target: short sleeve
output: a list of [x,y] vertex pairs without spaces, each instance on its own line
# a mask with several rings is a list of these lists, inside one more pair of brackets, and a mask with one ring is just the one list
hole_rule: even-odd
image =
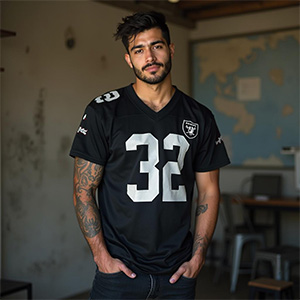
[[194,172],[205,172],[214,170],[222,167],[230,163],[224,143],[222,140],[218,127],[212,114],[206,121],[202,141],[199,145],[198,152],[195,159],[194,164]]
[[86,109],[83,116],[79,127],[76,133],[70,152],[70,156],[75,157],[79,157],[97,164],[101,165],[105,165],[108,157],[108,145],[103,128],[100,114],[96,112],[94,108],[90,104]]

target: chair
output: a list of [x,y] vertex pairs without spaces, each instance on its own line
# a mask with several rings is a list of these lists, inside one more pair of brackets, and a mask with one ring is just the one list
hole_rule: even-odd
[[[249,220],[245,219],[245,224],[240,225],[236,225],[234,221],[234,217],[232,209],[232,196],[228,194],[223,194],[222,197],[223,208],[222,212],[227,225],[224,230],[222,256],[214,277],[214,282],[217,283],[218,282],[223,271],[229,267],[231,272],[230,279],[230,290],[232,293],[235,292],[238,279],[238,275],[242,273],[251,273],[251,264],[246,268],[240,268],[243,267],[242,260],[242,256],[245,244],[250,244],[252,248],[251,252],[254,257],[254,249],[259,245],[264,248],[265,244],[265,239],[263,234],[254,232],[253,228],[249,222]],[[228,267],[226,263],[228,260],[229,248],[232,252],[231,258],[231,262]]]
[[299,247],[282,245],[283,246],[277,246],[263,249],[259,249],[255,254],[255,256],[252,269],[251,278],[252,279],[256,278],[257,276],[259,264],[262,261],[266,261],[270,263],[272,268],[273,278],[277,280],[281,280],[290,281],[290,266],[292,265],[299,264],[299,254],[300,252]]

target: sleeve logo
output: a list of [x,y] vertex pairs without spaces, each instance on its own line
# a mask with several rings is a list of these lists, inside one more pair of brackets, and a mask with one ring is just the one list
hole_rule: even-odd
[[87,135],[88,130],[80,126],[77,131],[77,133],[80,133],[84,135]]
[[99,104],[102,103],[106,102],[110,102],[119,98],[120,96],[120,94],[116,91],[112,91],[110,92],[109,92],[100,96],[99,96],[93,100],[95,101],[95,102]]
[[188,120],[184,120],[182,124],[182,128],[183,132],[187,138],[192,139],[196,138],[198,134],[199,128],[199,124],[193,122]]
[[222,136],[218,137],[217,141],[215,141],[215,144],[218,145],[218,144],[222,144],[222,137],[220,137]]

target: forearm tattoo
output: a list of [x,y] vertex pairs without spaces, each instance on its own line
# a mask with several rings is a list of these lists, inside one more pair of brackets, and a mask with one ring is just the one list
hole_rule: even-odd
[[196,209],[196,216],[200,216],[199,215],[204,213],[206,212],[208,208],[208,204],[204,204],[206,205],[198,205]]
[[74,181],[74,204],[77,217],[80,227],[85,237],[91,238],[97,235],[101,230],[101,225],[99,212],[98,208],[96,204],[95,195],[96,190],[102,178],[103,174],[103,167],[89,162],[79,158],[75,158]]
[[207,235],[206,234],[203,238],[201,235],[197,234],[196,235],[194,240],[192,256],[196,253],[199,248],[200,250],[200,252],[204,253],[205,256],[209,243],[209,239]]

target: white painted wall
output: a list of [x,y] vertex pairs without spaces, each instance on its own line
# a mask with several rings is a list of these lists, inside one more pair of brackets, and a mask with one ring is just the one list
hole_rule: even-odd
[[[277,29],[287,28],[299,26],[299,7],[288,8],[269,11],[261,13],[253,13],[230,17],[221,18],[198,22],[196,28],[190,32],[190,41],[227,36],[267,31]],[[285,169],[267,170],[235,168],[226,167],[221,170],[220,185],[222,192],[232,193],[249,192],[250,184],[244,186],[244,182],[255,173],[274,174],[272,173],[282,174],[283,180],[283,195],[293,197],[300,194],[295,185],[295,173],[293,169]],[[294,213],[282,212],[282,242],[291,245],[299,246],[299,213]],[[218,222],[214,238],[218,246],[222,235],[222,223]],[[268,221],[273,221],[269,212],[261,216]],[[222,124],[219,124],[220,129],[222,132]],[[240,210],[237,210],[237,214],[240,214]],[[220,250],[217,246],[217,251]]]
[[282,9],[270,10],[265,12],[244,14],[235,16],[212,19],[204,21],[198,22],[196,28],[190,32],[190,39],[193,40],[216,37],[227,36],[239,34],[244,34],[256,32],[260,32],[278,29],[291,28],[289,27],[299,26],[299,7],[291,7]]
[[[88,289],[91,285],[95,268],[90,253],[77,224],[72,202],[72,174],[73,160],[67,155],[85,106],[96,96],[105,92],[128,84],[134,80],[134,76],[123,58],[125,51],[120,41],[115,42],[112,36],[118,23],[129,12],[90,1],[1,1],[1,28],[17,32],[16,37],[2,39],[2,65],[6,70],[1,75],[1,87],[2,165],[2,267],[1,278],[29,281],[33,282],[33,294],[35,299],[52,299],[66,297]],[[173,41],[177,44],[173,72],[173,82],[184,91],[188,92],[188,30],[170,24]],[[65,31],[70,25],[73,29],[76,40],[75,48],[70,50],[65,47]]]

